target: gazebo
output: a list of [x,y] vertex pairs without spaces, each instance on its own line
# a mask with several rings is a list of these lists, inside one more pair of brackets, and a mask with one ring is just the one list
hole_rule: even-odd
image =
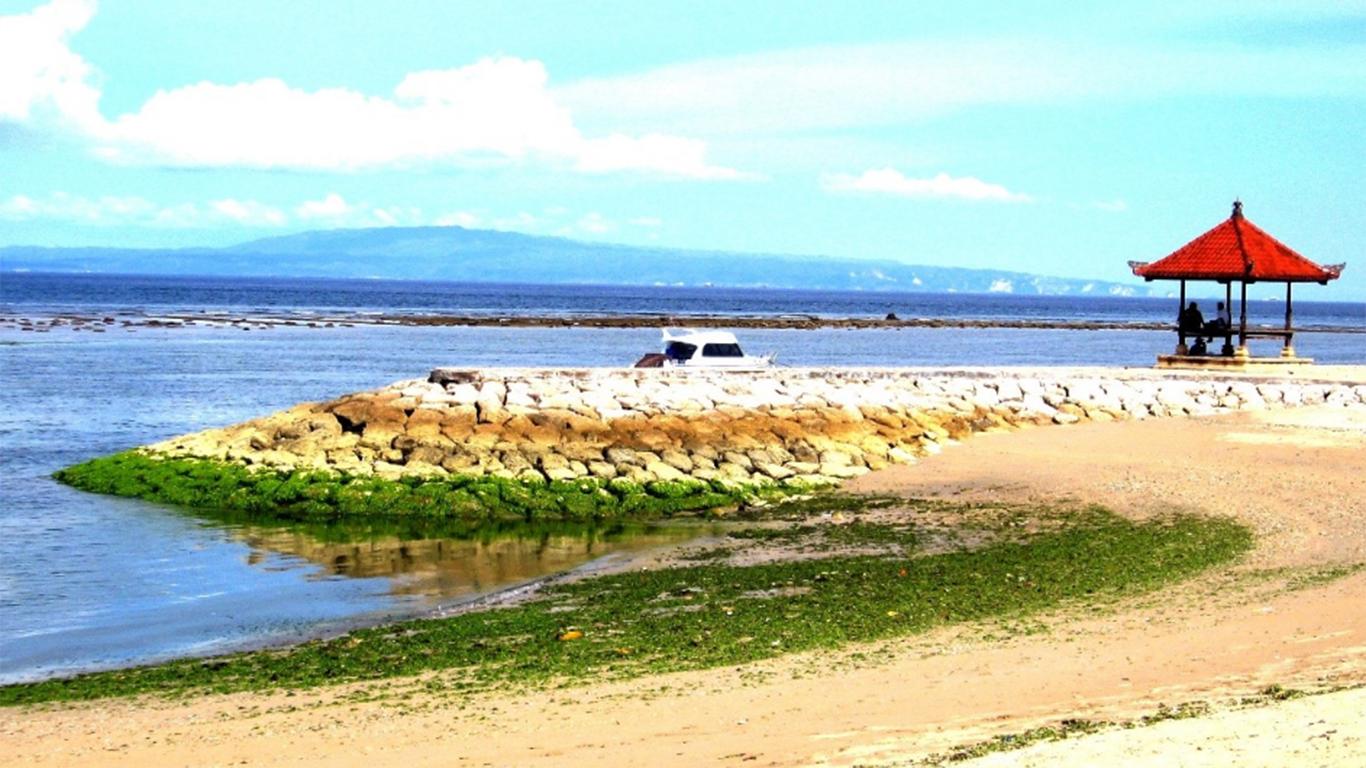
[[[1311,261],[1280,242],[1244,217],[1241,202],[1235,201],[1229,218],[1157,262],[1128,262],[1134,274],[1147,280],[1180,280],[1180,310],[1186,310],[1186,281],[1213,281],[1225,285],[1225,306],[1232,311],[1232,283],[1240,283],[1238,322],[1222,329],[1191,329],[1178,323],[1178,344],[1174,355],[1158,357],[1158,365],[1245,365],[1252,360],[1247,345],[1248,338],[1262,337],[1283,339],[1280,358],[1264,359],[1257,362],[1313,362],[1296,356],[1293,345],[1292,284],[1313,282],[1325,285],[1340,276],[1344,264],[1322,266]],[[1247,285],[1258,282],[1284,282],[1286,286],[1284,328],[1247,328]],[[1186,336],[1224,338],[1221,356],[1211,357],[1190,354],[1186,344]],[[1238,340],[1236,350],[1231,343],[1235,329]]]

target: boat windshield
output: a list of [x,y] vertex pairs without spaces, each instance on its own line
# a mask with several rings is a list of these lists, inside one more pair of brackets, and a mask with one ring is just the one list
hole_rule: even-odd
[[739,345],[734,343],[711,343],[703,345],[703,357],[743,357],[744,355]]
[[665,354],[669,359],[677,361],[683,361],[691,359],[697,348],[695,345],[677,341],[673,341],[668,343],[665,349]]

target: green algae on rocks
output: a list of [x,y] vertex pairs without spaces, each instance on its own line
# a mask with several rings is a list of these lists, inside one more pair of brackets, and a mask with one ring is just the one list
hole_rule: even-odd
[[623,479],[583,478],[571,481],[536,481],[486,476],[409,477],[390,479],[317,470],[278,470],[255,468],[213,459],[164,457],[139,451],[126,451],[59,470],[53,475],[59,481],[84,491],[130,497],[185,507],[265,515],[284,520],[302,520],[357,516],[543,520],[644,519],[730,510],[758,500],[774,499],[801,489],[792,487],[780,488],[691,479],[638,483]]

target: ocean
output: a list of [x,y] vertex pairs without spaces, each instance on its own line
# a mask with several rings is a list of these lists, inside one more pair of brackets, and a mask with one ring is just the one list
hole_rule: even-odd
[[[1005,293],[985,294],[913,293],[700,287],[466,284],[449,282],[297,278],[240,278],[8,273],[0,277],[4,287],[0,310],[50,314],[66,312],[231,312],[243,315],[286,312],[302,317],[322,313],[419,315],[424,314],[512,315],[641,314],[754,316],[759,315],[813,315],[819,317],[881,317],[891,311],[903,317],[1084,322],[1175,322],[1176,299],[1112,296],[1036,296]],[[1314,302],[1312,285],[1295,289],[1296,325],[1366,328],[1366,303]],[[1250,322],[1276,324],[1283,320],[1282,287],[1254,286],[1249,303]],[[1192,284],[1191,297],[1204,302],[1209,315],[1220,293],[1213,285]]]
[[[462,314],[477,315],[794,315],[1009,320],[1166,323],[1176,314],[1174,299],[863,293],[672,287],[500,286],[397,281],[186,278],[6,273],[0,281],[0,683],[292,640],[364,622],[419,613],[533,578],[699,533],[665,526],[481,530],[290,528],[206,517],[159,505],[76,492],[51,480],[52,471],[84,460],[194,430],[233,423],[306,401],[320,400],[406,378],[423,378],[433,366],[621,366],[658,346],[658,331],[648,328],[451,327],[375,325],[364,321],[376,315]],[[1162,331],[989,328],[743,330],[739,339],[750,353],[773,352],[787,365],[1147,365],[1173,345],[1172,334]],[[1302,333],[1295,340],[1300,352],[1326,363],[1366,363],[1366,304],[1296,301],[1297,325],[1340,330]],[[168,329],[123,321],[205,313],[353,319],[333,327],[195,325]],[[1280,323],[1281,304],[1270,300],[1249,303],[1253,322]],[[68,315],[99,317],[101,331],[42,321]]]

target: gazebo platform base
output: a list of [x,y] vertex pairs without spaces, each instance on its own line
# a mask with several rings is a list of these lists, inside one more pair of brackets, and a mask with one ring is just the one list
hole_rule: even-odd
[[1293,357],[1258,357],[1199,355],[1158,355],[1156,367],[1160,369],[1178,369],[1267,372],[1293,373],[1298,366],[1313,365],[1313,358]]

